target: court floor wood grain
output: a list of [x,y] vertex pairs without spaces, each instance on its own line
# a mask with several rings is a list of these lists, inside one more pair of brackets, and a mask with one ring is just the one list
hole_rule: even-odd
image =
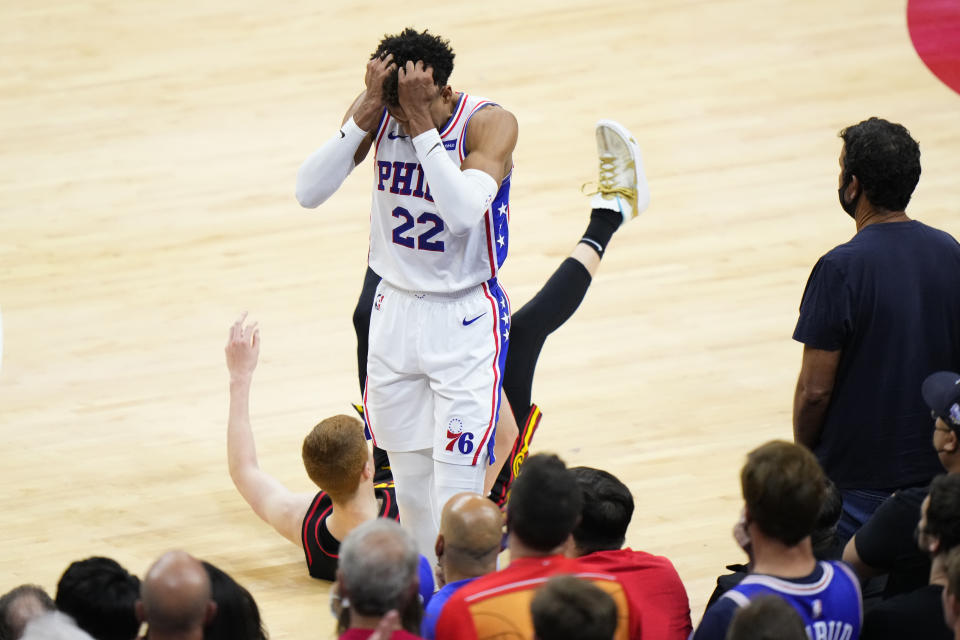
[[163,550],[180,547],[226,568],[255,594],[273,638],[332,637],[326,584],[307,578],[300,552],[257,519],[234,490],[225,467],[227,380],[222,351],[227,327],[244,308],[262,325],[263,346],[251,406],[262,466],[298,491],[310,488],[297,453],[304,433],[322,416],[349,411],[357,392],[351,313],[365,267],[370,167],[362,168],[318,211],[300,210],[292,195],[300,160],[330,136],[362,82],[363,65],[381,35],[409,25],[447,35],[458,53],[452,86],[494,98],[515,113],[520,124],[512,202],[511,255],[501,277],[517,308],[531,296],[573,245],[587,223],[587,202],[578,187],[596,174],[592,124],[600,117],[615,118],[633,130],[643,147],[654,200],[649,211],[618,232],[581,309],[546,343],[533,393],[546,415],[534,449],[559,453],[570,463],[605,467],[628,483],[638,503],[627,543],[672,558],[688,588],[695,621],[724,565],[741,559],[729,533],[740,507],[737,473],[747,450],[771,438],[789,438],[791,398],[801,350],[790,338],[806,276],[817,257],[855,231],[836,203],[838,129],[875,114],[906,124],[922,144],[924,173],[909,213],[959,235],[960,99],[928,72],[911,48],[902,1],[750,0],[453,2],[408,4],[197,0],[6,1],[0,7],[0,287],[5,350],[0,378],[0,544],[0,590],[32,581],[51,589],[70,560],[108,554],[140,575]]

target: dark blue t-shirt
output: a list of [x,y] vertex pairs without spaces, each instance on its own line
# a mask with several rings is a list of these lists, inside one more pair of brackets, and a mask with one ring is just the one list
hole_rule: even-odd
[[919,390],[925,377],[938,370],[960,370],[960,246],[951,235],[916,221],[873,224],[861,230],[850,241],[831,250],[816,263],[806,285],[793,338],[813,348],[831,351],[842,350],[835,384],[816,454],[828,475],[841,489],[893,489],[924,484],[942,470],[931,443],[933,422]]

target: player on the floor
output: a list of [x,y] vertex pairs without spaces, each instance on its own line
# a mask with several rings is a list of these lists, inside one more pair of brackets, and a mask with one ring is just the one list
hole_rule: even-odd
[[[533,376],[538,358],[547,337],[571,317],[583,299],[613,234],[621,224],[637,216],[649,206],[650,196],[639,147],[632,135],[621,124],[608,120],[601,120],[596,127],[600,174],[596,192],[592,193],[590,221],[584,234],[567,259],[563,262],[537,294],[509,319],[510,344],[504,373],[503,390],[509,411],[500,410],[496,434],[495,462],[488,469],[483,492],[502,505],[506,498],[506,488],[518,470],[541,417],[540,409],[531,402]],[[361,395],[365,383],[370,315],[380,278],[374,270],[368,266],[353,318],[358,344],[358,367]],[[374,446],[374,460],[377,470],[389,469],[389,461],[384,452]]]
[[366,91],[353,102],[338,133],[304,162],[297,176],[297,198],[304,207],[315,207],[329,197],[372,148],[375,162],[369,257],[369,265],[384,278],[377,289],[369,336],[368,375],[364,399],[366,419],[376,444],[390,452],[400,511],[423,553],[431,557],[442,505],[456,492],[482,492],[486,463],[492,450],[508,336],[509,304],[496,276],[507,255],[509,194],[513,152],[517,139],[517,118],[489,100],[455,91],[447,82],[455,59],[448,42],[433,34],[409,30],[383,37],[366,68]]

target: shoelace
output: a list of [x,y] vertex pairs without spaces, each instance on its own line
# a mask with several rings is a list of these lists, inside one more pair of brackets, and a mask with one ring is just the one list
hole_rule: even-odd
[[617,167],[615,162],[616,157],[612,155],[600,156],[600,170],[597,188],[595,191],[589,192],[584,191],[590,183],[585,183],[580,190],[586,195],[591,196],[599,193],[605,195],[612,195],[616,194],[629,199],[635,199],[637,195],[636,189],[614,186],[616,178]]

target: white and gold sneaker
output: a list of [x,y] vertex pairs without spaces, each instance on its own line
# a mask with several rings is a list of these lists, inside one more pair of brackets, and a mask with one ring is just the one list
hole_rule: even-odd
[[630,221],[648,208],[650,201],[650,191],[644,171],[641,153],[638,143],[627,129],[617,122],[610,120],[600,120],[596,125],[597,146],[600,166],[596,191],[586,194],[591,196],[591,207],[595,209],[607,209],[620,212],[624,222]]

